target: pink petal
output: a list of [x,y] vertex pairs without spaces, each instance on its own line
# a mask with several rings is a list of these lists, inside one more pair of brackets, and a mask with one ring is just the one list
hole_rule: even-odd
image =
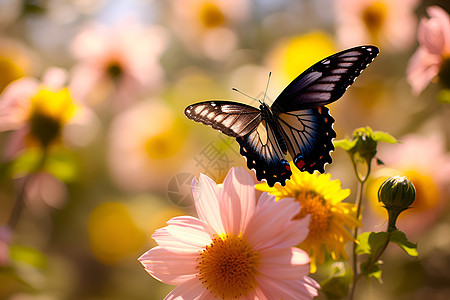
[[288,226],[284,229],[276,236],[272,239],[265,242],[267,243],[260,244],[256,249],[277,248],[283,248],[292,247],[297,245],[301,243],[307,236],[309,232],[310,215],[308,215],[303,218],[299,220],[294,220],[290,222]]
[[[163,299],[166,300],[185,300],[190,299],[194,300],[207,299],[214,299],[210,293],[203,287],[201,283],[197,278],[193,278],[181,285],[177,287]],[[211,296],[206,298],[206,295]]]
[[203,248],[205,246],[211,244],[212,240],[207,230],[209,229],[207,224],[193,217],[186,216],[184,217],[176,217],[169,220],[167,228],[168,233],[175,239],[180,242],[188,245],[192,245],[195,247]]
[[221,191],[221,203],[222,219],[226,233],[233,233],[237,235],[245,228],[254,211],[256,202],[255,195],[254,182],[247,172],[242,168],[231,168],[224,181]]
[[438,48],[442,51],[440,54],[448,54],[450,51],[450,18],[448,12],[444,10],[438,6],[432,6],[427,9],[428,16],[430,16],[430,20],[434,20],[434,28],[437,32],[433,34],[438,36],[440,42],[442,42],[442,46]]
[[408,81],[412,88],[415,95],[418,95],[431,81],[439,72],[440,57],[435,55],[430,54],[428,51],[421,47],[419,48],[410,59],[409,64],[407,70],[407,77]]
[[258,271],[267,276],[279,279],[288,280],[297,280],[308,274],[310,270],[309,265],[310,258],[304,251],[298,248],[293,247],[286,249],[269,249],[261,252],[261,265],[258,269]]
[[156,279],[167,284],[171,284],[176,285],[181,284],[193,278],[196,278],[197,271],[196,267],[197,265],[196,260],[199,255],[195,253],[180,255],[181,254],[176,254],[158,246],[151,249],[138,258],[141,263],[149,274]]
[[226,233],[221,218],[221,213],[219,202],[220,193],[216,183],[206,175],[201,174],[198,182],[194,180],[192,188],[195,204],[196,209],[199,219],[203,221],[209,225],[217,234]]
[[164,227],[155,231],[152,235],[152,237],[157,243],[161,247],[173,253],[179,254],[192,253],[197,253],[202,250],[203,247],[199,247],[195,242],[189,242],[180,241],[174,238],[172,234],[167,230],[167,227]]
[[273,278],[262,277],[262,276],[256,280],[258,280],[259,286],[265,294],[270,295],[269,299],[293,299],[297,300],[308,299],[312,299],[318,295],[317,289],[311,288],[309,284],[305,284],[303,280],[282,280],[284,281],[276,280],[271,279]]
[[250,221],[244,233],[244,235],[255,248],[261,247],[275,238],[287,228],[287,226],[293,217],[300,211],[300,204],[291,198],[285,198],[275,202],[273,195],[273,200],[272,205],[258,206],[253,217]]

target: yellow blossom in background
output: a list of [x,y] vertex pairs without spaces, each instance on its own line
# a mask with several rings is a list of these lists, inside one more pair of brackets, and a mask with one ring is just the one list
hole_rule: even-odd
[[307,238],[298,246],[308,252],[311,258],[311,272],[316,272],[318,264],[324,263],[326,255],[330,254],[333,260],[348,259],[344,248],[347,242],[354,241],[349,231],[352,228],[361,226],[360,221],[356,219],[356,208],[354,204],[341,202],[350,195],[350,189],[341,189],[341,184],[339,180],[330,180],[330,174],[321,174],[317,173],[311,174],[299,171],[292,162],[290,163],[293,174],[284,187],[277,183],[274,187],[270,188],[266,183],[256,185],[257,189],[276,196],[277,200],[284,198],[293,197],[302,204],[300,212],[294,219],[299,219],[309,215],[311,219],[309,227],[309,233]]
[[14,40],[0,36],[0,94],[6,86],[10,83],[31,73],[33,68],[33,57],[28,49],[21,44]]
[[335,52],[335,47],[331,36],[324,32],[319,31],[315,31],[304,35],[300,35],[280,40],[272,49],[268,54],[266,59],[269,69],[272,70],[273,74],[271,81],[271,86],[276,86],[280,93],[285,86],[313,64]]
[[92,250],[97,259],[106,264],[113,264],[118,262],[137,251],[144,245],[145,237],[142,231],[137,227],[132,218],[128,209],[124,204],[117,202],[106,202],[96,207],[92,212],[90,216],[88,225],[89,231],[89,238]]

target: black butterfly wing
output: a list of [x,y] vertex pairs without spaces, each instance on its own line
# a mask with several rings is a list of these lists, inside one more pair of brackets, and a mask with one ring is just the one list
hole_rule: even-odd
[[222,132],[227,135],[234,137],[243,136],[247,134],[258,126],[262,119],[260,110],[251,106],[239,103],[228,101],[205,101],[188,106],[185,110],[185,115],[191,120],[202,123]]
[[332,141],[336,134],[332,127],[334,122],[327,108],[319,106],[319,107],[312,108],[284,113],[280,113],[277,117],[281,130],[284,136],[289,154],[292,156],[294,164],[302,171],[307,171],[312,174],[316,170],[323,173],[325,164],[333,162],[330,154],[334,147]]
[[185,110],[185,115],[190,119],[210,126],[230,136],[235,137],[240,146],[240,153],[247,159],[247,165],[249,169],[254,169],[258,180],[266,179],[269,185],[273,186],[275,182],[279,182],[284,185],[286,179],[290,179],[291,173],[289,164],[284,157],[283,151],[279,145],[275,131],[274,125],[269,124],[269,121],[263,118],[260,110],[256,108],[243,104],[227,101],[207,101],[188,106]]
[[358,76],[379,53],[378,47],[370,46],[361,46],[342,51],[326,58],[315,64],[300,75],[285,88],[272,105],[272,111],[280,127],[287,144],[288,152],[292,156],[294,163],[300,170],[312,173],[316,170],[324,173],[324,165],[332,161],[330,153],[335,149],[331,140],[337,136],[332,127],[334,120],[329,113],[328,109],[322,105],[337,101]]
[[326,105],[337,100],[344,94],[346,90],[355,80],[359,75],[378,54],[380,50],[374,46],[358,46],[360,47],[351,48],[335,54],[328,57],[315,64],[301,74],[288,85],[281,93],[273,103],[272,108],[280,112],[294,111]]
[[281,183],[284,186],[287,179],[292,175],[289,164],[285,158],[284,154],[280,147],[279,142],[275,133],[276,128],[272,127],[277,124],[272,124],[264,118],[259,125],[251,132],[244,136],[236,138],[241,148],[240,152],[247,160],[247,165],[249,169],[254,169],[258,180],[260,181],[265,179],[271,188],[277,182]]

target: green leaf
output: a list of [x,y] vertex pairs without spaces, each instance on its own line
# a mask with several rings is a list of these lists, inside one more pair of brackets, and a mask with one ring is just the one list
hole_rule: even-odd
[[341,148],[347,151],[348,151],[354,147],[356,143],[356,140],[352,141],[351,141],[347,139],[343,139],[339,140],[335,140],[333,141],[333,145],[337,148]]
[[37,268],[44,269],[47,265],[47,257],[41,252],[33,248],[27,246],[17,245],[10,245],[10,255],[11,259],[17,262],[19,261],[26,263]]
[[56,153],[52,153],[52,155],[48,157],[46,165],[44,170],[50,173],[64,182],[68,182],[72,181],[77,178],[79,171],[73,156],[70,152],[65,151],[61,151]]
[[360,264],[360,268],[363,274],[367,277],[372,277],[381,283],[383,278],[381,278],[382,272],[380,266],[382,262],[381,260],[376,261],[372,263],[370,262],[374,261],[378,254],[386,245],[388,241],[389,237],[389,232],[366,232],[359,235],[357,239],[358,244],[356,250],[356,254],[368,254],[368,257],[366,261]]
[[373,135],[373,139],[378,142],[380,141],[389,143],[393,144],[397,143],[397,139],[388,133],[380,131],[375,131]]
[[440,91],[439,92],[437,96],[438,101],[442,103],[450,103],[450,89],[444,89]]
[[25,151],[16,159],[14,161],[12,164],[11,168],[13,175],[18,176],[22,176],[26,174],[28,174],[32,172],[37,168],[43,154],[39,149],[33,148],[34,149],[29,149]]
[[370,277],[374,278],[380,283],[382,283],[382,271],[380,265],[383,263],[380,261],[376,262],[369,270],[369,261],[367,261],[360,264],[360,268],[362,272],[366,277]]
[[401,248],[409,255],[415,257],[419,256],[418,255],[417,248],[417,244],[415,244],[409,241],[408,240],[406,236],[402,231],[396,230],[391,233],[391,236],[390,241],[396,244]]
[[357,243],[356,252],[358,254],[367,254],[371,255],[375,254],[376,255],[380,249],[384,246],[390,235],[386,232],[366,232],[359,235],[357,239]]
[[[48,172],[64,182],[69,182],[74,180],[77,178],[79,169],[72,153],[64,149],[55,149],[48,153],[44,162],[42,161],[44,153],[39,149],[28,149],[13,162],[11,169],[13,174],[18,177],[27,174],[39,171]],[[38,165],[43,162],[42,166]]]
[[339,300],[345,298],[348,294],[349,287],[352,279],[352,273],[350,269],[345,267],[344,263],[335,263],[334,271],[332,275],[328,278],[321,282],[321,290],[327,297],[327,299],[334,300]]

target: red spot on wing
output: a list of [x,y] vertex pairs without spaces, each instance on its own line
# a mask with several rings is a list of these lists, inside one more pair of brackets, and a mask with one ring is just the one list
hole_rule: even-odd
[[305,164],[304,160],[298,160],[296,163],[296,165],[301,171],[302,169],[305,165]]

